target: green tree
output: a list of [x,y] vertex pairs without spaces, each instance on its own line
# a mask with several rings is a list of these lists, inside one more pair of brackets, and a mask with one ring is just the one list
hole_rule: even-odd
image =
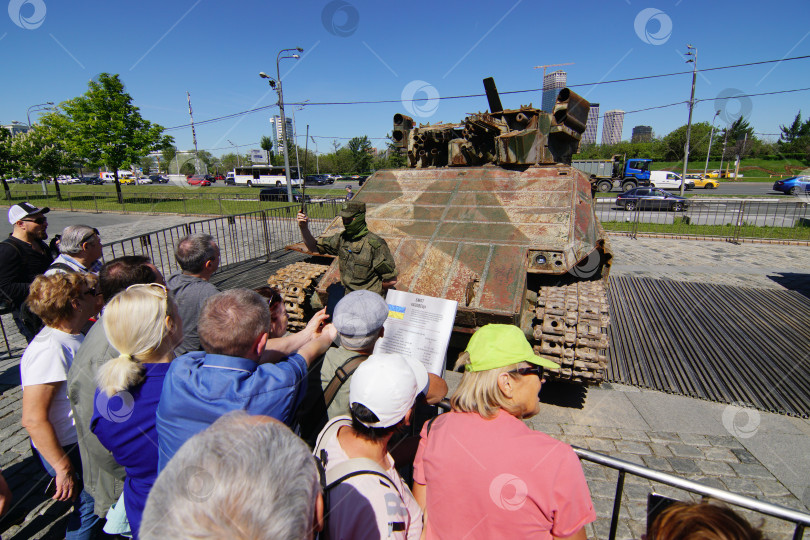
[[351,156],[352,167],[355,172],[361,173],[369,170],[373,161],[372,148],[371,144],[367,136],[355,137],[350,140],[347,146]]
[[810,119],[803,122],[801,116],[801,111],[799,111],[790,125],[784,125],[780,126],[781,134],[777,146],[781,153],[800,154],[803,159],[810,159]]
[[77,160],[67,149],[61,137],[62,130],[60,128],[61,120],[55,112],[41,117],[41,124],[36,126],[24,134],[20,134],[13,138],[13,150],[20,164],[21,172],[43,178],[53,180],[58,199],[62,200],[60,186],[57,180],[58,176],[65,173],[73,173],[73,163]]
[[747,137],[748,140],[753,140],[754,132],[748,121],[745,120],[743,116],[740,116],[730,125],[726,129],[722,130],[723,137],[727,139],[730,142],[743,140]]
[[[663,160],[668,161],[682,161],[684,158],[684,148],[686,140],[687,125],[683,125],[662,138],[663,150]],[[707,122],[701,122],[692,125],[690,136],[690,162],[706,155],[711,131],[711,125]]]
[[118,176],[118,169],[138,162],[141,157],[154,150],[160,150],[172,144],[173,138],[162,134],[163,127],[143,119],[138,108],[132,102],[132,98],[126,91],[117,74],[102,73],[96,80],[90,80],[88,90],[85,94],[64,103],[60,106],[67,121],[68,130],[64,135],[74,153],[91,161],[102,163],[108,167],[113,173],[119,203],[124,203]]
[[12,176],[17,167],[17,161],[14,154],[12,144],[12,138],[11,134],[7,129],[0,127],[0,180],[2,183],[6,199],[11,200],[10,189],[7,182],[7,178]]
[[272,139],[268,136],[262,136],[260,140],[260,148],[268,152],[268,156],[273,156],[273,143]]

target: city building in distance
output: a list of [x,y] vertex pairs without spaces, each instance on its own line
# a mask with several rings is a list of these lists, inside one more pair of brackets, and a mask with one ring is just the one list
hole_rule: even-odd
[[604,112],[604,115],[602,133],[602,145],[610,145],[619,143],[622,139],[623,119],[625,111],[621,110],[612,110]]
[[581,141],[582,144],[595,144],[597,140],[597,136],[599,120],[600,104],[598,103],[590,103],[590,107],[587,119],[586,128],[582,136]]
[[555,106],[557,96],[560,90],[566,87],[567,81],[567,76],[566,71],[558,70],[553,72],[549,73],[544,76],[542,90],[542,110],[549,112],[553,112],[554,104]]
[[28,125],[15,121],[10,124],[6,125],[2,125],[1,127],[9,131],[12,137],[16,135],[21,134],[28,133],[29,129]]
[[631,142],[649,142],[653,140],[654,135],[652,127],[650,126],[639,125],[634,127],[632,131]]
[[[274,152],[277,153],[282,152],[284,147],[281,119],[280,115],[275,115],[269,120],[273,129],[272,130],[274,148]],[[293,138],[293,127],[291,118],[287,116],[286,121],[288,138]]]

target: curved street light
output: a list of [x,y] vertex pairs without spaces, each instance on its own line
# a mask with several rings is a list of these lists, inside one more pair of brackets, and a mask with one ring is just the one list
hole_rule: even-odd
[[[55,102],[49,102],[33,105],[29,107],[28,106],[27,113],[28,127],[31,128],[31,125],[30,114],[32,110],[38,107],[49,106],[53,106]],[[50,107],[46,107],[42,109],[36,109],[39,110],[48,110],[49,108]]]
[[288,144],[282,86],[279,64],[281,59],[291,58],[296,59],[300,58],[300,54],[282,55],[282,53],[295,51],[299,52],[303,52],[303,48],[297,47],[295,48],[289,48],[280,50],[277,55],[277,78],[274,80],[264,72],[260,72],[260,77],[267,79],[271,87],[277,89],[282,127],[282,137],[284,145],[284,153],[285,171],[287,186],[288,202],[293,202],[292,190],[291,186],[288,150]]

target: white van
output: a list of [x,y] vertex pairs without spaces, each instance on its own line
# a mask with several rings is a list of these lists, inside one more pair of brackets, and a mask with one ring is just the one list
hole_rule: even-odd
[[[650,186],[665,189],[680,189],[681,183],[681,175],[668,171],[650,171]],[[684,189],[690,189],[694,186],[694,182],[687,181]]]

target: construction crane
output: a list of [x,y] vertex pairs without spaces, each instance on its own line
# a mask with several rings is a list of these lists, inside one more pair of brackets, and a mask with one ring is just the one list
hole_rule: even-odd
[[538,69],[542,68],[543,70],[543,81],[545,78],[546,72],[546,68],[549,67],[553,67],[569,65],[574,65],[574,63],[560,63],[558,64],[554,64],[535,66],[534,69]]

